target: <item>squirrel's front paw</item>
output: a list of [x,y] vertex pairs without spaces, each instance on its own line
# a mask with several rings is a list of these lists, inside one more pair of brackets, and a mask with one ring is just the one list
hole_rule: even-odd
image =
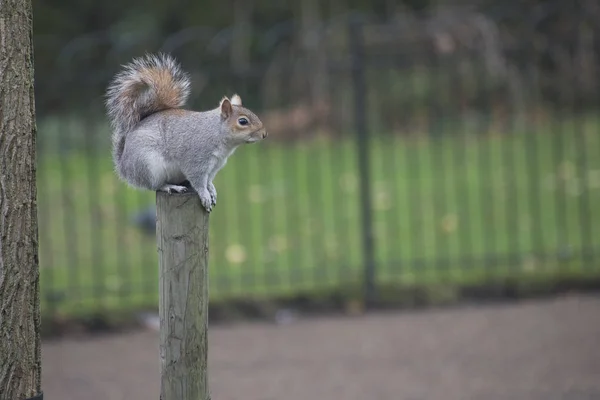
[[213,205],[212,201],[212,197],[210,193],[207,189],[205,189],[201,191],[200,190],[198,194],[200,198],[202,206],[206,209],[206,211],[210,213],[212,210]]
[[217,194],[216,189],[213,184],[212,182],[209,182],[207,186],[207,189],[211,197],[211,203],[214,207],[216,204],[217,198]]

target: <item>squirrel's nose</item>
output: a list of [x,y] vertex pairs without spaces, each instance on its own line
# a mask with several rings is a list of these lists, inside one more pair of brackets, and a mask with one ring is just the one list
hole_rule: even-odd
[[263,139],[267,137],[268,135],[267,131],[265,131],[267,130],[263,131],[262,136]]

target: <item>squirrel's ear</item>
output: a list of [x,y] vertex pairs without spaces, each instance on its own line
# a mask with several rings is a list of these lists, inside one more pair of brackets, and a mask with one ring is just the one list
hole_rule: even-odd
[[232,104],[230,100],[226,97],[225,97],[221,100],[220,104],[221,116],[225,119],[229,117],[232,113],[233,112],[232,108]]
[[242,101],[241,97],[237,94],[234,94],[232,97],[231,101],[232,105],[238,106],[242,106]]

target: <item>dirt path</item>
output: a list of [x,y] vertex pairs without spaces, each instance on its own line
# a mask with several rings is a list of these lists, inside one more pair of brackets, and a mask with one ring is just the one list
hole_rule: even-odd
[[[509,305],[389,314],[374,314],[362,317],[301,320],[286,326],[261,324],[210,328],[210,379],[213,400],[376,400],[468,400],[472,399],[493,400],[575,400],[600,399],[600,296],[576,296],[566,298]],[[100,338],[46,342],[43,347],[43,387],[46,399],[127,400],[159,399],[157,333],[146,331]]]

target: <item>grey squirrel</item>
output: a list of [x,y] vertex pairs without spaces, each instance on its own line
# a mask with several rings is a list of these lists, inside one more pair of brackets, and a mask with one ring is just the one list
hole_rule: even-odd
[[267,131],[258,116],[243,106],[240,96],[236,94],[231,98],[223,97],[218,107],[207,111],[193,111],[184,109],[190,90],[190,78],[171,55],[159,53],[136,58],[115,75],[106,92],[106,107],[112,130],[112,157],[118,176],[132,187],[157,191],[183,192],[189,189],[185,186],[186,180],[198,194],[202,205],[209,213],[216,204],[217,194],[213,181],[217,173],[225,164],[228,158],[240,144],[256,142],[267,138]]

